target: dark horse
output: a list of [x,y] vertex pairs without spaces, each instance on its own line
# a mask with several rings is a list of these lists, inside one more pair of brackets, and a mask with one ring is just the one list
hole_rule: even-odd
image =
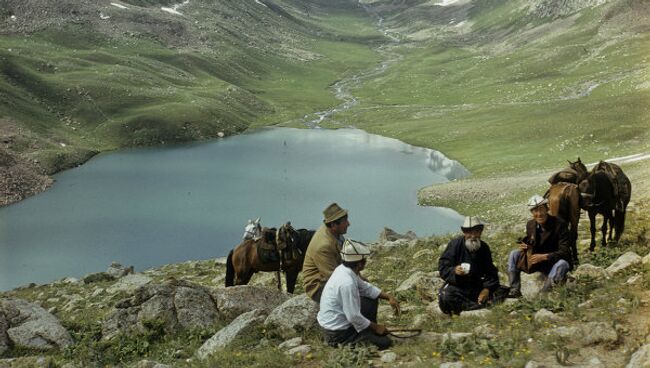
[[570,166],[552,175],[547,181],[552,185],[556,184],[560,182],[565,182],[569,183],[578,184],[587,177],[588,171],[586,167],[582,162],[580,158],[578,157],[577,161],[574,162],[568,161],[569,165]]
[[612,241],[612,233],[615,229],[614,241],[618,242],[624,230],[626,209],[631,197],[631,182],[623,172],[620,167],[614,164],[601,161],[592,170],[586,178],[580,182],[579,187],[581,194],[581,205],[588,213],[590,221],[591,240],[590,247],[590,252],[594,250],[596,243],[595,239],[596,225],[596,215],[601,214],[604,219],[601,229],[602,235],[602,246],[606,245],[607,228],[609,223],[609,233],[608,240]]
[[295,230],[288,221],[278,229],[270,228],[264,228],[261,239],[247,239],[235,247],[228,255],[226,265],[226,275],[225,286],[246,285],[250,280],[254,273],[262,271],[267,272],[278,271],[278,288],[281,289],[281,282],[279,276],[279,271],[284,271],[286,276],[287,291],[293,294],[297,277],[302,268],[306,249],[315,231],[303,229]]
[[558,182],[550,187],[544,196],[549,202],[549,213],[560,218],[569,223],[572,237],[571,249],[572,253],[573,263],[575,265],[579,264],[578,257],[578,252],[576,243],[578,235],[578,225],[581,211],[580,202],[581,195],[576,184],[564,182]]

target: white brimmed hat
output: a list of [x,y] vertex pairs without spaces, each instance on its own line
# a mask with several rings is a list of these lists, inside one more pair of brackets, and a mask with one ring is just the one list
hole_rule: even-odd
[[357,262],[362,260],[370,255],[370,251],[366,245],[360,242],[354,241],[355,240],[346,239],[343,245],[341,253],[342,258],[344,262]]
[[479,227],[482,228],[486,225],[485,224],[478,216],[466,216],[463,225],[461,226],[461,230],[465,231],[470,230],[470,229]]
[[546,205],[548,202],[548,200],[539,195],[533,195],[528,201],[527,205],[529,209],[530,210],[534,210],[533,209],[542,205]]

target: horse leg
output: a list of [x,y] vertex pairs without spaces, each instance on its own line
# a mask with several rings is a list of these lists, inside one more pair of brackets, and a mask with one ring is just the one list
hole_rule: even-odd
[[589,251],[593,251],[595,249],[596,241],[595,243],[596,222],[596,213],[593,211],[589,211],[588,214],[590,222],[590,226],[591,240],[590,244]]
[[625,222],[626,212],[625,210],[623,211],[616,211],[615,220],[616,232],[615,237],[615,241],[618,242],[623,233],[625,226]]
[[281,269],[278,269],[276,272],[276,277],[278,290],[281,291],[282,291],[281,276]]
[[293,294],[294,290],[295,290],[295,286],[298,274],[298,270],[288,270],[290,271],[285,271],[287,290],[288,293]]
[[604,217],[603,222],[601,229],[602,237],[601,243],[604,248],[607,244],[606,236],[607,237],[608,222],[611,221],[611,215],[603,214]]

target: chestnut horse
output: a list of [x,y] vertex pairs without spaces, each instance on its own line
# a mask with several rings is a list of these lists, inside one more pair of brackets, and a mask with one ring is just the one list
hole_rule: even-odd
[[580,192],[576,184],[564,182],[558,182],[550,187],[544,196],[549,202],[549,214],[560,218],[569,224],[572,237],[571,249],[574,266],[579,264],[577,247],[578,225],[581,210],[580,203]]
[[302,268],[305,253],[308,245],[315,231],[303,229],[295,230],[288,221],[278,229],[270,228],[264,228],[260,239],[246,239],[229,252],[226,264],[226,275],[225,286],[246,285],[256,272],[271,272],[276,271],[278,275],[278,289],[281,290],[280,271],[284,271],[286,276],[287,292],[293,293],[297,277]]

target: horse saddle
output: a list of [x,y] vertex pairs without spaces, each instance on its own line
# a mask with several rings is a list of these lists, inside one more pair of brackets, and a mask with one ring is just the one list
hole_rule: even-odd
[[570,168],[566,168],[552,175],[548,180],[551,185],[555,184],[559,182],[565,182],[577,184],[578,177],[578,173],[574,170]]
[[264,241],[260,241],[256,244],[258,256],[261,263],[272,263],[280,261],[280,254],[276,248],[275,250],[275,245],[268,243]]

